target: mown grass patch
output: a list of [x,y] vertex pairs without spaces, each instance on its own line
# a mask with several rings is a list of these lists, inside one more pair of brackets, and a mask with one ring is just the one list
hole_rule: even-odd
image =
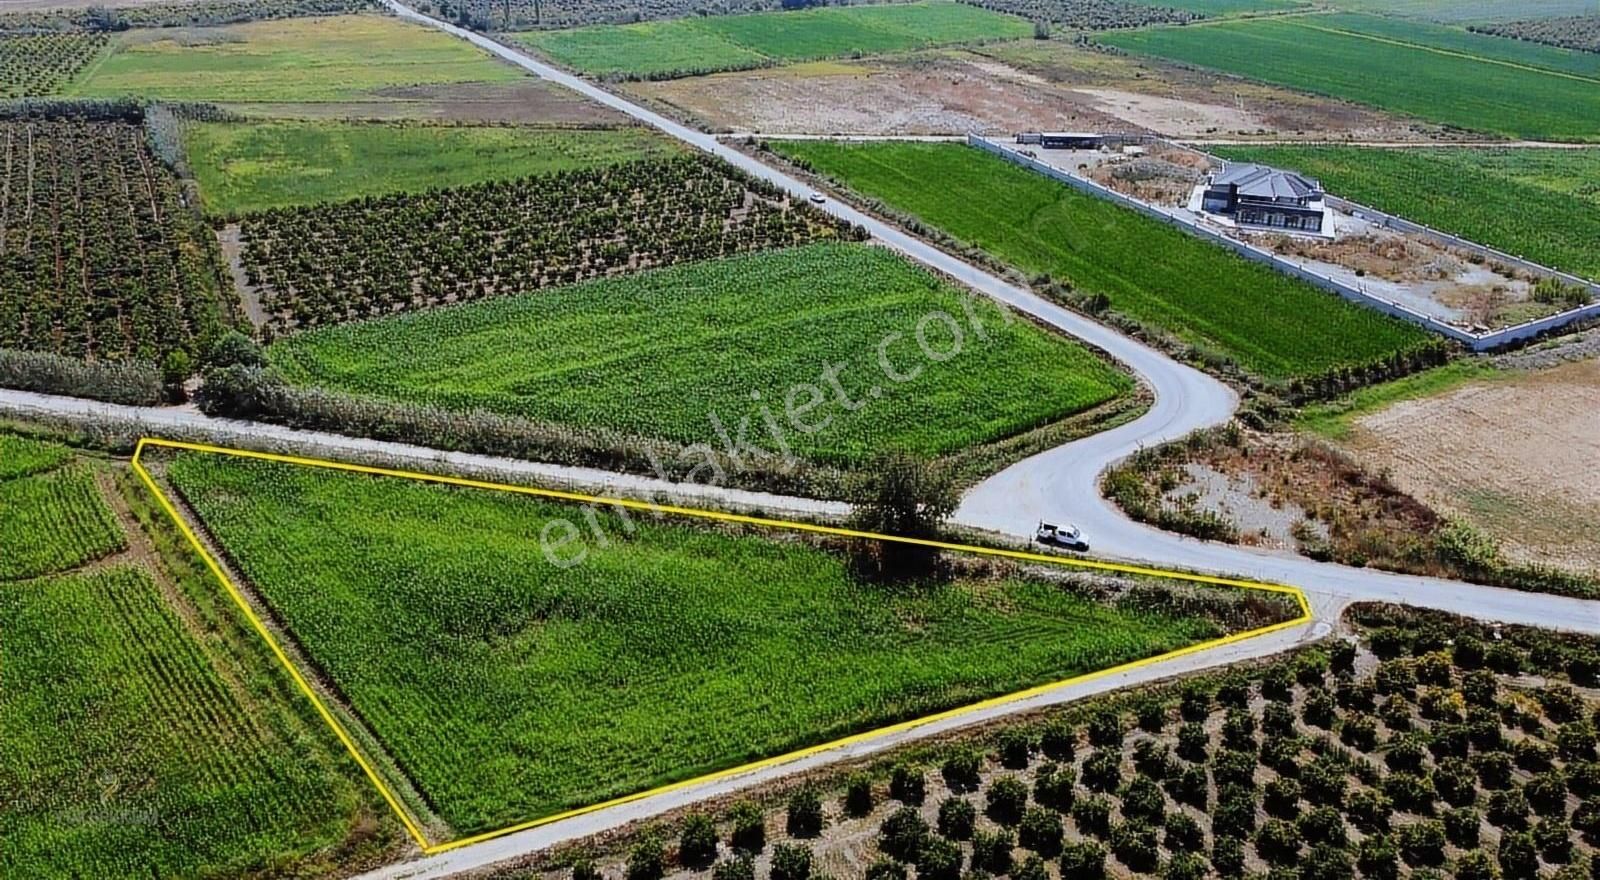
[[256,123],[194,123],[185,128],[185,148],[209,213],[229,216],[261,210],[390,193],[453,187],[675,154],[679,148],[645,129],[576,130],[513,126],[475,126],[276,121]]
[[1113,309],[1198,347],[1230,358],[1252,373],[1274,381],[1312,375],[1343,366],[1370,362],[1422,343],[1427,337],[1422,330],[1347,302],[1125,208],[1078,192],[1060,183],[970,147],[943,143],[776,141],[773,148],[833,178],[1030,273],[1050,273],[1081,290],[1105,294]]
[[464,41],[432,29],[378,14],[279,20],[191,30],[131,31],[120,35],[114,51],[69,91],[81,97],[142,96],[184,101],[252,102],[300,102],[372,99],[386,88],[417,85],[512,81],[524,77],[520,70],[499,62]]
[[[1132,380],[1075,343],[1055,337],[939,280],[880,247],[829,244],[697,263],[536,293],[290,335],[270,346],[268,356],[293,382],[457,410],[483,409],[548,423],[618,430],[633,436],[724,448],[716,424],[734,429],[751,419],[757,444],[778,450],[759,413],[764,407],[775,414],[796,457],[843,466],[860,465],[889,448],[932,457],[1020,433],[1132,392]],[[808,388],[817,388],[823,399],[791,421],[787,401],[813,402]],[[927,357],[916,340],[918,326],[942,362]],[[880,353],[897,376],[916,374],[903,383],[886,375]],[[822,375],[832,363],[839,392]]]
[[[1341,16],[1339,27],[1329,27],[1319,15],[1219,23],[1202,27],[1165,27],[1097,35],[1099,41],[1132,52],[1206,67],[1278,85],[1362,103],[1457,128],[1517,138],[1585,142],[1600,141],[1600,87],[1575,74],[1518,67],[1488,59],[1400,44],[1392,38],[1396,29],[1408,28],[1416,41],[1426,42],[1431,31],[1427,26],[1391,23],[1373,17]],[[1516,50],[1526,54],[1546,47]],[[1478,36],[1504,44],[1512,41]]]
[[654,78],[756,67],[775,62],[903,51],[936,45],[1022,37],[1032,33],[1031,25],[1022,19],[944,0],[872,6],[815,8],[806,10],[692,18],[516,34],[518,40],[563,64],[594,75]]
[[1600,278],[1600,172],[1600,150],[1436,148],[1399,150],[1355,147],[1229,146],[1213,150],[1224,158],[1265,163],[1317,176],[1332,193],[1551,267],[1590,278]]
[[636,515],[631,530],[608,511],[596,521],[611,540],[541,551],[541,537],[557,519],[588,520],[573,507],[527,496],[188,452],[170,461],[168,475],[282,622],[386,745],[398,764],[457,832],[479,831],[628,793],[973,700],[1167,651],[1219,633],[1215,622],[1152,610],[1146,602],[1102,604],[1085,600],[1066,585],[1005,568],[970,572],[948,583],[868,586],[849,577],[843,556],[807,543]]

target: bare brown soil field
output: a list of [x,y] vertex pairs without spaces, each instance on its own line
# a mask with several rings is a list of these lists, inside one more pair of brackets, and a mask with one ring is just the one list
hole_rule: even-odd
[[528,123],[589,128],[628,124],[627,117],[560,86],[532,79],[504,83],[471,83],[394,87],[376,91],[377,100],[350,102],[318,102],[230,104],[228,108],[251,117],[391,120],[412,119],[451,122],[483,122]]
[[1355,420],[1347,445],[1369,464],[1387,469],[1398,486],[1437,509],[1463,517],[1501,540],[1505,553],[1515,559],[1591,571],[1600,570],[1600,444],[1600,360],[1587,360],[1468,385],[1434,397],[1401,402]]
[[699,119],[712,128],[727,131],[869,135],[947,134],[974,131],[998,133],[1027,129],[1071,130],[1127,127],[1113,117],[1094,110],[1086,99],[1001,65],[970,57],[931,54],[868,62],[829,62],[630,85],[631,91]]

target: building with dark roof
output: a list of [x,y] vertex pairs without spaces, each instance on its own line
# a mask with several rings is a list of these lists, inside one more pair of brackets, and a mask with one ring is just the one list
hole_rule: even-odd
[[1317,180],[1295,173],[1255,164],[1227,163],[1221,171],[1211,176],[1202,194],[1201,207],[1205,212],[1228,217],[1239,225],[1322,234],[1325,230],[1324,191]]

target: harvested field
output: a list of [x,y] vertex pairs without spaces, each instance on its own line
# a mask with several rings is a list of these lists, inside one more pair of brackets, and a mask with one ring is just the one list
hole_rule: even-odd
[[945,134],[972,131],[1003,133],[1035,128],[1066,130],[1121,128],[1118,119],[1096,110],[1088,99],[1002,65],[958,54],[929,54],[899,59],[870,62],[826,62],[750,72],[637,84],[630,88],[639,95],[665,103],[706,122],[713,129],[767,133],[811,133],[865,135]]
[[312,102],[266,102],[225,104],[230,110],[252,118],[287,118],[391,120],[414,119],[442,122],[536,124],[569,127],[619,126],[630,123],[627,116],[552,83],[531,78],[502,82],[475,82],[434,85],[396,86],[373,90],[370,100]]
[[1600,360],[1589,360],[1536,371],[1510,373],[1492,380],[1476,381],[1439,395],[1404,401],[1354,419],[1345,444],[1370,465],[1388,470],[1398,486],[1442,511],[1465,518],[1499,539],[1508,557],[1600,572],[1600,483],[1600,433],[1596,429],[1596,413],[1600,413]]

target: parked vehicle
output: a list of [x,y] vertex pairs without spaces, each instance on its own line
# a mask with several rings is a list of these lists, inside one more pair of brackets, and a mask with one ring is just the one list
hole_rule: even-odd
[[1058,525],[1041,521],[1036,529],[1035,540],[1043,544],[1049,544],[1077,551],[1086,551],[1090,548],[1079,528],[1072,524]]

